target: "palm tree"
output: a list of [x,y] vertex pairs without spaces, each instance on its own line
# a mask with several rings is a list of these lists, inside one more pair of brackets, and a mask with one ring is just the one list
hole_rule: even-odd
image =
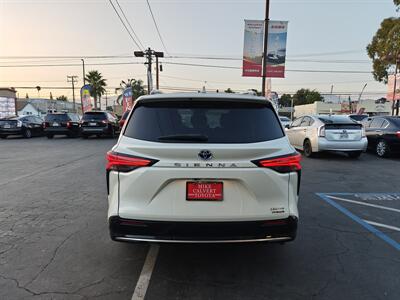
[[97,108],[97,102],[98,98],[100,100],[102,95],[106,92],[105,87],[107,86],[106,81],[107,80],[102,78],[102,74],[98,71],[94,70],[89,72],[88,73],[85,78],[86,82],[91,86],[91,96],[94,97],[94,106],[96,110]]
[[[146,92],[143,85],[143,81],[139,79],[140,80],[132,79],[127,79],[127,81],[122,80],[120,84],[120,86],[119,90],[123,91],[122,92],[127,88],[132,88],[132,97],[133,99],[137,99],[139,97],[146,94]],[[123,99],[122,98],[122,96],[117,98],[117,102],[119,105],[119,100]]]

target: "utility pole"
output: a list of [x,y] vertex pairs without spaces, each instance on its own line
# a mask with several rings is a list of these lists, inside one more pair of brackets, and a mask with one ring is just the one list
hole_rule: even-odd
[[148,85],[147,83],[148,91],[149,95],[153,88],[152,75],[152,61],[154,56],[156,58],[157,70],[157,79],[156,83],[158,87],[158,58],[160,57],[164,57],[164,53],[162,52],[155,51],[150,48],[146,49],[148,50],[142,51],[134,51],[135,58],[136,57],[146,57],[147,61],[146,60],[145,65],[147,65],[147,75]]
[[399,113],[399,100],[396,101],[395,97],[396,95],[397,83],[397,79],[398,67],[400,63],[400,55],[399,53],[396,57],[396,62],[395,60],[396,67],[395,65],[394,82],[393,97],[392,102],[393,100],[392,109],[392,115],[394,115],[394,107],[396,104],[396,114],[398,117]]
[[68,74],[67,78],[67,82],[69,83],[72,83],[73,102],[73,111],[76,112],[76,103],[75,99],[74,84],[78,82],[77,81],[78,76],[74,75],[69,76]]
[[267,64],[267,60],[268,40],[269,20],[270,0],[266,0],[265,20],[264,25],[264,45],[263,52],[262,79],[262,96],[266,97],[265,96],[265,86],[266,82]]
[[82,63],[83,78],[83,85],[87,84],[86,83],[85,74],[85,63],[84,59],[81,59]]
[[159,90],[159,65],[158,56],[156,56],[156,89]]

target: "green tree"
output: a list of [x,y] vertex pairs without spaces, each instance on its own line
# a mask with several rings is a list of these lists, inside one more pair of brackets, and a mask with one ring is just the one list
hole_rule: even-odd
[[323,98],[319,92],[314,90],[304,89],[300,89],[293,95],[293,99],[294,105],[298,105],[311,104],[317,101],[321,101],[324,99]]
[[[123,91],[122,92],[127,88],[132,88],[132,96],[133,100],[134,100],[141,96],[146,94],[146,91],[144,87],[143,81],[139,79],[140,80],[133,79],[129,79],[126,81],[122,80],[120,84],[120,86],[119,90]],[[117,102],[119,105],[122,98],[122,96],[120,96],[117,98]]]
[[282,94],[278,101],[278,104],[283,107],[289,107],[291,106],[292,96],[289,94]]
[[85,78],[85,79],[91,87],[91,95],[94,99],[94,108],[97,109],[97,105],[99,99],[99,102],[101,100],[101,96],[106,92],[105,87],[107,86],[106,81],[107,80],[102,77],[102,75],[99,71],[95,70],[89,72],[88,73]]
[[57,96],[56,100],[63,101],[67,101],[67,97],[64,95],[62,95],[58,97]]
[[[376,81],[387,83],[388,79],[389,70],[393,68],[398,60],[400,55],[400,18],[392,17],[383,20],[380,27],[374,36],[371,42],[366,48],[368,55],[372,60],[373,66],[373,75]],[[394,3],[398,11],[400,10],[400,0],[394,0]]]
[[234,91],[230,88],[227,89],[223,92],[228,93],[234,93]]

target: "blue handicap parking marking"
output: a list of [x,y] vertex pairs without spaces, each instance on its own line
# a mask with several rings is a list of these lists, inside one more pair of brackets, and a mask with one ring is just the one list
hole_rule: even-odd
[[398,231],[400,230],[400,228],[395,227],[364,220],[345,207],[338,203],[338,200],[357,205],[360,204],[369,207],[383,209],[392,213],[399,214],[400,210],[392,206],[391,207],[380,205],[379,201],[392,201],[400,203],[400,193],[316,193],[316,195],[329,204],[337,209],[351,219],[396,249],[400,251],[400,243],[394,240],[386,234],[379,230],[377,227],[378,226]]

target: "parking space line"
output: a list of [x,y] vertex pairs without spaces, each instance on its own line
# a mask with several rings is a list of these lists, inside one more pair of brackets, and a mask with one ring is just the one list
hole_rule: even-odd
[[131,300],[140,300],[144,299],[148,288],[151,277],[157,258],[159,250],[159,245],[153,244],[152,244],[147,254],[145,262],[138,280],[133,294]]
[[325,195],[328,197],[332,199],[350,203],[367,206],[377,208],[391,211],[398,212],[400,213],[400,209],[397,209],[389,207],[373,204],[365,202],[361,202],[359,201],[342,198],[330,195]]
[[400,228],[393,226],[385,224],[375,222],[367,220],[362,220],[369,224],[380,227],[389,229],[397,231],[400,231]]
[[400,244],[392,239],[388,236],[376,228],[364,221],[360,218],[352,213],[347,209],[334,201],[334,200],[328,197],[333,194],[316,193],[317,197],[318,196],[326,202],[337,209],[351,219],[356,222],[375,235],[386,242],[397,250],[400,251]]

